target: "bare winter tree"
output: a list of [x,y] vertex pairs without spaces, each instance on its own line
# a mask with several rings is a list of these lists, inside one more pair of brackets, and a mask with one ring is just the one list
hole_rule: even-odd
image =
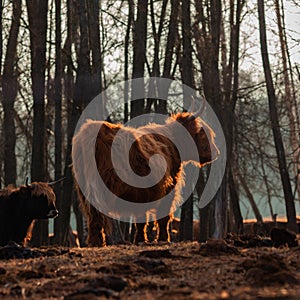
[[133,23],[134,19],[134,5],[133,0],[129,0],[128,3],[128,14],[126,30],[124,45],[124,79],[125,83],[124,90],[124,123],[128,122],[129,114],[128,108],[129,96],[129,86],[128,82],[129,78],[129,52],[130,36]]
[[[88,30],[88,23],[87,6],[86,1],[75,1],[78,14],[80,34],[79,50],[78,57],[78,65],[74,90],[74,95],[73,102],[70,103],[70,109],[68,117],[67,134],[67,146],[64,170],[64,175],[66,179],[63,183],[63,199],[61,207],[61,218],[57,220],[59,222],[57,226],[61,228],[60,232],[59,243],[66,245],[68,241],[70,219],[71,215],[73,180],[71,168],[71,159],[72,139],[76,125],[76,123],[79,119],[82,107],[91,100],[91,85],[92,81],[91,77],[90,60],[90,54]],[[69,1],[68,10],[71,11],[72,7],[70,0]],[[69,17],[71,17],[70,13]]]
[[6,53],[3,72],[2,81],[3,104],[4,114],[3,126],[4,138],[4,172],[5,176],[4,179],[5,185],[11,184],[16,185],[16,176],[17,172],[15,148],[16,142],[15,122],[14,121],[15,114],[14,105],[18,91],[18,87],[17,46],[21,14],[21,0],[13,1],[12,21],[6,49]]
[[[55,96],[54,94],[55,102],[55,180],[58,180],[62,178],[62,71],[61,48],[61,0],[55,0],[55,54],[56,58],[55,63]],[[62,184],[57,184],[55,187],[56,200],[56,204],[59,211],[60,211],[62,198],[61,188]],[[54,230],[55,236],[55,242],[59,244],[59,229],[55,226]],[[54,225],[58,225],[55,221]]]
[[[190,87],[194,89],[195,87],[193,69],[192,51],[191,36],[191,14],[190,10],[191,4],[189,0],[183,0],[181,4],[181,12],[182,34],[183,54],[182,52],[181,67],[182,79],[183,83]],[[193,193],[181,207],[180,239],[181,240],[192,240],[193,236]],[[192,95],[184,88],[183,90],[185,107],[189,107],[192,99]]]
[[260,37],[261,52],[265,77],[267,88],[269,104],[270,116],[272,127],[279,168],[285,198],[286,210],[288,222],[288,228],[296,232],[297,232],[296,214],[294,201],[288,169],[287,168],[285,152],[278,118],[277,105],[277,101],[270,67],[268,50],[267,43],[266,29],[265,16],[264,1],[258,0],[259,27]]
[[[47,21],[48,1],[40,0],[31,1],[27,0],[26,2],[29,21],[31,54],[31,73],[32,81],[33,105],[33,112],[34,116],[33,123],[32,153],[31,176],[32,181],[42,181],[48,179],[45,178],[46,174],[45,152],[46,148],[45,139],[45,77],[46,61],[46,45]],[[32,245],[39,246],[48,243],[48,221],[37,221],[34,228],[32,240]]]
[[[174,55],[176,48],[176,42],[179,50],[181,43],[179,43],[178,38],[179,36],[178,31],[180,0],[171,0],[171,9],[169,23],[168,32],[165,51],[164,54],[164,60],[162,77],[172,79],[173,75],[172,65],[174,70],[176,69],[177,59],[174,59]],[[156,111],[160,113],[167,113],[167,101],[159,100],[158,103],[157,109]],[[166,100],[167,98],[169,87],[170,86],[164,85],[159,87],[162,95]]]
[[[3,45],[3,4],[1,1],[0,8],[0,76],[2,76],[2,69]],[[3,102],[3,94],[4,93],[0,92],[0,101]],[[3,159],[1,159],[0,162],[0,169],[2,172]],[[2,186],[2,174],[0,177],[0,189]],[[2,141],[3,140],[2,131],[0,137]],[[2,83],[1,81],[1,85],[2,87]],[[2,152],[3,154],[3,151]]]
[[[140,78],[144,77],[144,71],[146,59],[146,54],[147,32],[147,26],[148,4],[148,0],[138,0],[137,7],[137,15],[136,19],[134,23],[133,42],[133,69],[132,78]],[[138,100],[131,102],[131,118],[138,116],[144,112],[144,99],[138,99]],[[134,91],[133,89],[132,97],[135,98]]]
[[[222,125],[227,143],[227,156],[231,158],[227,162],[226,172],[220,188],[215,197],[215,204],[211,203],[215,208],[214,220],[216,219],[214,237],[222,237],[227,229],[227,213],[228,209],[232,209],[232,216],[234,217],[237,228],[242,228],[242,218],[237,188],[236,186],[237,178],[236,158],[233,151],[235,139],[235,108],[238,97],[239,77],[239,42],[241,18],[242,11],[245,1],[239,0],[227,2],[223,2],[216,0],[210,1],[198,1],[195,3],[197,12],[194,32],[196,47],[196,56],[201,66],[201,73],[202,77],[204,94],[210,102]],[[203,219],[204,222],[210,221]]]
[[3,49],[3,4],[1,1],[0,8],[0,31],[1,29],[0,34],[0,74],[2,74],[2,65]]
[[[217,0],[211,0],[210,2],[202,1],[196,2],[197,18],[197,22],[194,27],[194,31],[197,53],[196,51],[196,56],[201,66],[201,71],[203,84],[203,88],[205,96],[211,104],[214,110],[217,114],[225,130],[225,119],[226,114],[230,109],[229,105],[224,105],[223,102],[219,65],[219,59],[221,28],[221,1]],[[201,221],[214,223],[215,231],[214,236],[219,238],[223,236],[226,222],[226,205],[227,201],[226,186],[226,180],[224,179],[222,184],[217,193],[213,201],[209,205],[214,206],[215,212],[215,216],[210,219],[205,218]]]
[[291,71],[291,64],[288,47],[285,27],[284,14],[283,3],[279,0],[274,1],[275,6],[277,22],[279,39],[281,52],[284,86],[284,98],[288,114],[290,130],[290,142],[293,153],[292,156],[293,165],[293,169],[295,176],[295,182],[297,189],[299,197],[300,197],[300,155],[300,151],[299,147],[300,139],[299,116],[297,109],[295,87],[293,78],[293,74]]

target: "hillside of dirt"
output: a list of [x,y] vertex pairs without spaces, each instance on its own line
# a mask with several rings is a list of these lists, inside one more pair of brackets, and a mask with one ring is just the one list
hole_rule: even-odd
[[217,240],[211,240],[204,244],[193,242],[166,244],[140,245],[127,245],[109,246],[101,248],[75,248],[47,247],[36,249],[23,248],[13,244],[0,249],[0,299],[116,299],[246,299],[300,299],[300,246],[289,248],[285,246],[277,248],[266,245],[242,245],[238,248],[236,242]]

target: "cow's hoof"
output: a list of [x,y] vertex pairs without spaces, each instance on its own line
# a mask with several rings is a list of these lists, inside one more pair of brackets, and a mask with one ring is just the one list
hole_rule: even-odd
[[147,246],[150,244],[148,242],[142,241],[144,242],[141,242],[133,243],[138,246]]
[[169,241],[157,241],[157,244],[160,245],[169,245],[172,243]]

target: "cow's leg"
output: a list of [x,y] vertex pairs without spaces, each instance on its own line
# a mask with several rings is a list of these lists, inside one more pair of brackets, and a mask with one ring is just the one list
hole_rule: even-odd
[[146,223],[135,223],[136,233],[135,231],[134,243],[137,244],[143,242],[147,242],[146,227]]
[[104,229],[105,225],[103,221],[103,217],[101,217],[101,215],[89,202],[85,197],[79,188],[76,183],[76,186],[78,193],[79,198],[82,211],[85,217],[87,222],[88,234],[86,242],[89,247],[96,247],[103,246],[104,244],[105,238],[103,227]]
[[158,225],[158,232],[159,230],[158,237],[158,241],[166,241],[170,242],[170,236],[169,227],[170,217],[169,216],[162,218],[157,221]]
[[104,236],[103,227],[95,219],[91,218],[88,222],[88,230],[87,245],[90,247],[99,247],[104,245],[103,234]]
[[88,246],[93,247],[97,247],[106,245],[105,240],[105,232],[104,230],[106,226],[104,216],[96,209],[92,206],[90,206],[90,211],[88,221],[88,237],[87,242]]
[[156,238],[156,222],[152,221],[150,222],[148,222],[146,227],[147,237],[149,242],[153,242]]

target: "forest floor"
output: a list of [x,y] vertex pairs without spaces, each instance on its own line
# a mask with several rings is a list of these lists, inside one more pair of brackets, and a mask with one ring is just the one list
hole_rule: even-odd
[[[168,244],[107,246],[102,248],[74,248],[48,247],[31,249],[14,246],[0,248],[0,299],[89,299],[175,299],[300,299],[300,247],[255,247],[251,245],[240,247],[233,246],[233,241],[211,240],[203,245],[197,242],[187,242]],[[7,255],[24,258],[8,259]]]

